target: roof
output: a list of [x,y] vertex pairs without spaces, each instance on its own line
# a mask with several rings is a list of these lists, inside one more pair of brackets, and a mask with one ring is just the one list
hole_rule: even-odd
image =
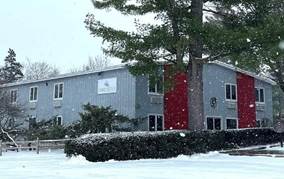
[[[98,73],[108,71],[116,70],[126,68],[126,65],[124,64],[118,64],[120,65],[110,66],[99,70],[89,71],[78,72],[72,73],[68,73],[56,76],[57,77],[52,77],[43,79],[35,80],[24,80],[12,83],[4,84],[5,85],[0,85],[0,87],[6,87],[17,86],[21,85],[34,83],[41,82],[49,81],[59,79],[68,78],[85,75]],[[247,71],[226,63],[218,61],[214,61],[209,63],[218,65],[225,68],[251,76],[259,80],[264,81],[272,85],[276,85],[276,82],[267,77],[258,75],[254,73]]]
[[85,75],[98,73],[103,72],[116,70],[125,68],[127,66],[124,64],[120,64],[118,65],[110,66],[99,70],[87,71],[77,72],[62,74],[55,77],[46,78],[37,80],[24,80],[11,83],[7,83],[7,84],[0,85],[0,87],[6,87],[17,86],[21,85],[34,83],[41,82],[49,81],[58,79],[69,78],[78,76],[82,76]]
[[220,61],[214,61],[209,63],[214,64],[215,64],[228,69],[238,72],[242,73],[255,78],[256,79],[266,82],[272,85],[276,85],[277,83],[270,78],[266,76],[262,75],[259,75],[255,73],[248,71],[244,70],[233,65],[228,64]]

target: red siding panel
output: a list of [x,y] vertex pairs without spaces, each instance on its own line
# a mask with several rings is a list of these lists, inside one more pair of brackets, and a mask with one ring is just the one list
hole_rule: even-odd
[[164,124],[165,130],[175,129],[179,130],[184,129],[188,129],[188,112],[187,91],[187,75],[184,73],[178,73],[170,77],[171,75],[169,74],[170,66],[166,65],[168,66],[165,66],[165,70],[164,77],[166,80],[170,78],[171,79],[176,83],[174,84],[173,84],[171,89],[165,92],[164,97]]
[[238,111],[239,124],[239,128],[248,128],[255,127],[256,125],[256,115],[255,96],[255,81],[253,77],[237,72],[237,85]]

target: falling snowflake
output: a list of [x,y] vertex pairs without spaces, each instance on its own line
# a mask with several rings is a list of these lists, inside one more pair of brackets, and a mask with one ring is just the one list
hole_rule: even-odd
[[249,107],[252,108],[254,107],[254,104],[250,104]]
[[248,43],[251,42],[251,41],[248,37],[246,40]]
[[178,134],[182,137],[185,137],[185,134],[184,133],[180,133]]

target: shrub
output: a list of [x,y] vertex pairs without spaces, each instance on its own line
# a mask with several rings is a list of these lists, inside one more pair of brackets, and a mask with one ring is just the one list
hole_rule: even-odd
[[49,119],[51,120],[43,120],[39,122],[35,123],[31,126],[31,128],[26,130],[25,134],[28,140],[34,140],[38,138],[41,140],[52,139],[60,139],[64,138],[67,133],[67,128],[63,126],[59,125],[57,125],[54,121],[54,119]]
[[111,132],[114,127],[119,129],[119,125],[124,122],[128,122],[130,120],[125,116],[117,114],[117,110],[112,110],[111,107],[107,107],[91,105],[89,102],[88,104],[84,105],[83,104],[83,108],[84,112],[80,113],[81,120],[79,125],[80,131],[81,132],[86,134],[87,133],[98,133]]
[[85,156],[87,160],[95,162],[100,161],[106,161],[111,159],[120,160],[129,160],[147,158],[164,158],[175,157],[181,154],[190,155],[194,153],[204,153],[211,151],[236,148],[239,147],[263,144],[275,143],[280,140],[280,135],[271,129],[249,129],[245,130],[219,131],[214,132],[210,131],[202,131],[198,132],[182,131],[149,132],[120,133],[106,134],[94,134],[86,135],[71,141],[68,141],[65,146],[65,152],[68,156],[77,155],[81,155]]

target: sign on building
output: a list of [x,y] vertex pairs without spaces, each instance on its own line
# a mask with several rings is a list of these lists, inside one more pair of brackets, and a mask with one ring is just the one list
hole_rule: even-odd
[[98,94],[105,94],[112,93],[116,93],[117,89],[117,78],[105,78],[107,79],[102,79],[98,80]]

